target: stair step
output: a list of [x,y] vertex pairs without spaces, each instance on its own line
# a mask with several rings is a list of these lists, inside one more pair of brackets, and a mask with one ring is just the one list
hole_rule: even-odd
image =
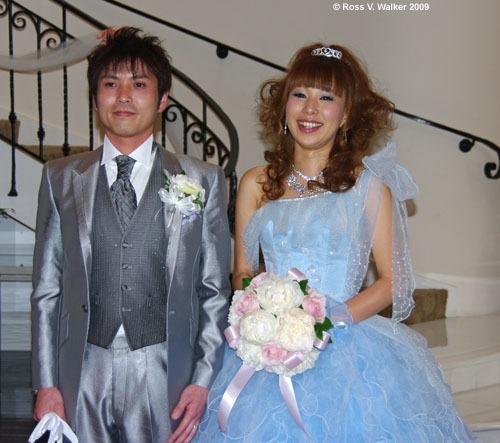
[[[403,322],[408,325],[412,325],[418,323],[441,319],[445,317],[447,297],[448,293],[447,289],[416,289],[413,295],[415,303],[415,306],[410,316]],[[391,318],[392,314],[392,306],[390,306],[384,310],[379,314],[385,317]]]
[[500,384],[487,387],[463,392],[455,394],[454,398],[461,411],[464,416],[469,418],[471,421],[477,423],[473,426],[477,427],[481,424],[485,426],[496,421],[500,416]]
[[410,326],[425,336],[429,343],[438,343],[430,348],[442,367],[446,381],[451,386],[454,398],[460,411],[476,436],[485,443],[500,442],[500,312],[494,314],[470,317],[456,317],[415,324]]
[[[457,317],[416,324],[411,326],[426,337],[434,354],[442,366],[444,374],[454,393],[462,392],[494,385],[500,384],[500,313],[488,315],[469,317]],[[444,334],[445,338],[435,338]]]
[[[62,150],[62,145],[43,145],[43,158],[46,160],[51,160],[63,157],[64,156]],[[75,154],[89,151],[89,146],[70,146],[70,154]],[[30,145],[24,147],[34,154],[38,156],[40,151],[39,145]]]
[[[11,123],[9,120],[5,119],[0,119],[0,133],[10,139],[12,134],[12,128]],[[20,124],[20,120],[16,120],[15,125],[15,136],[14,141],[17,142],[18,138]]]
[[471,428],[475,436],[479,438],[484,443],[496,443],[500,442],[500,384],[496,385],[469,391],[465,391],[454,395],[456,403],[464,418]]

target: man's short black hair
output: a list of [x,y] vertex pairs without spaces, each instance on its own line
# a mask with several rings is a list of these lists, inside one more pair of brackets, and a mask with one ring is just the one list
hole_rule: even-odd
[[111,69],[112,73],[124,68],[134,73],[139,69],[146,69],[156,77],[158,85],[158,100],[160,100],[164,93],[169,91],[171,87],[171,67],[170,58],[157,37],[149,35],[140,36],[141,30],[134,27],[123,27],[116,29],[109,29],[104,32],[103,42],[95,48],[89,57],[87,76],[89,85],[92,95],[96,100],[99,79],[105,70]]

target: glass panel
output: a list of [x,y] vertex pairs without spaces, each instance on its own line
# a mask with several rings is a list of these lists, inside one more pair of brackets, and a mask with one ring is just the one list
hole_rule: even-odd
[[35,238],[35,233],[31,230],[21,224],[10,218],[0,218],[0,266],[32,266],[33,258],[33,250]]
[[0,218],[0,345],[1,357],[0,376],[1,402],[0,407],[2,419],[31,419],[33,404],[33,396],[31,392],[31,330],[30,311],[31,277],[33,257],[34,232],[11,218]]

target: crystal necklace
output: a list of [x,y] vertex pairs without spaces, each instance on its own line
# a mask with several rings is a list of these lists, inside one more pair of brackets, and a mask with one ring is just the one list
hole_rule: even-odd
[[316,181],[323,175],[324,171],[322,171],[318,174],[316,176],[310,177],[304,174],[296,168],[295,164],[292,164],[293,171],[298,175],[298,176],[306,181]]
[[312,181],[317,181],[321,183],[324,181],[323,176],[324,171],[322,171],[314,177],[310,177],[300,172],[293,163],[292,167],[292,171],[288,177],[287,182],[289,189],[295,191],[299,194],[299,198],[301,198],[308,195],[312,195],[318,192],[318,186],[314,186],[310,188],[306,185],[301,184],[294,175],[297,174],[301,178],[307,182]]

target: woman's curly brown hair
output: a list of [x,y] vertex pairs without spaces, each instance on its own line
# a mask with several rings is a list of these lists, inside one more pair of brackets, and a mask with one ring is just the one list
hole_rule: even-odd
[[345,94],[347,119],[343,127],[339,129],[334,140],[334,144],[329,154],[328,164],[324,171],[324,183],[313,182],[316,185],[334,192],[345,192],[355,184],[357,169],[375,137],[380,131],[392,128],[391,118],[394,106],[389,100],[374,92],[370,81],[360,61],[347,49],[339,45],[327,45],[342,52],[342,59],[320,56],[311,56],[311,50],[325,46],[322,42],[302,47],[292,58],[286,74],[283,78],[267,80],[260,88],[259,118],[264,127],[264,134],[272,144],[273,148],[265,151],[265,159],[268,163],[263,188],[266,199],[273,200],[280,198],[285,193],[285,181],[292,169],[294,139],[290,133],[284,134],[286,104],[290,93],[295,87],[312,87],[334,92],[338,97]]

